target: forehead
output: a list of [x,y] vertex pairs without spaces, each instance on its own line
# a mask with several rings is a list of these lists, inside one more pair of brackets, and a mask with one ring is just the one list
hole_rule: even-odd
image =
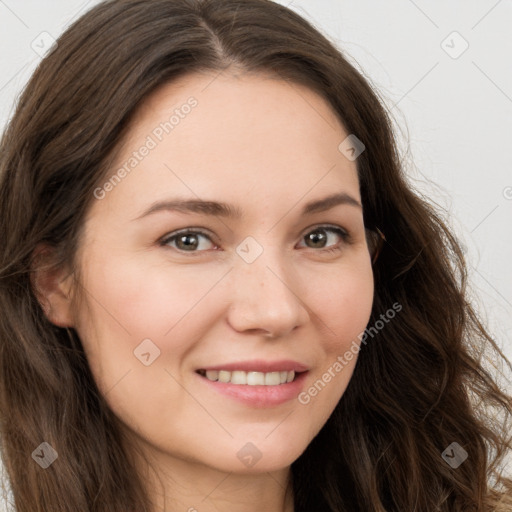
[[[320,151],[327,160],[339,155],[338,147],[341,136],[346,136],[345,129],[327,101],[307,87],[264,74],[216,74],[204,72],[185,75],[173,82],[162,85],[141,104],[132,121],[128,141],[134,142],[150,135],[161,145],[171,148],[173,153],[182,155],[186,152],[197,159],[202,156],[211,157],[213,146],[218,148],[217,155],[227,158],[236,151],[238,155],[265,157],[261,150],[277,152],[280,147],[302,157],[313,156]],[[301,147],[294,145],[300,142],[307,144],[307,150],[316,149],[314,155],[305,155]],[[197,152],[199,148],[208,148],[208,154]]]
[[[246,203],[252,199],[264,206],[266,200],[288,197],[297,203],[302,197],[308,200],[342,190],[359,199],[359,188],[356,165],[342,154],[339,147],[348,134],[327,101],[308,88],[266,75],[195,73],[161,86],[143,102],[133,117],[128,133],[111,173],[123,167],[128,171],[122,181],[106,198],[109,202],[123,199],[135,208],[168,195],[212,197],[239,204],[241,196]],[[133,155],[146,146],[143,157]]]

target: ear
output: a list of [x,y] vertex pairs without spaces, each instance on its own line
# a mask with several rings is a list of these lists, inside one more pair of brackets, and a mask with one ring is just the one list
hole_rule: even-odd
[[74,322],[72,312],[71,296],[72,286],[72,275],[67,268],[59,268],[55,266],[55,248],[45,243],[41,243],[34,250],[32,254],[30,279],[33,291],[41,306],[46,316],[50,322],[60,327],[74,327]]

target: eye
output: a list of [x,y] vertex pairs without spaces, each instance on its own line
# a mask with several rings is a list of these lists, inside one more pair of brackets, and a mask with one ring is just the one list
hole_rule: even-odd
[[343,243],[339,243],[332,247],[325,247],[330,237],[327,233],[334,233],[346,243],[350,242],[350,236],[345,230],[338,227],[328,226],[320,226],[309,232],[302,238],[313,245],[307,246],[310,248],[318,248],[325,252],[333,252],[342,250]]
[[[308,243],[313,244],[306,247],[314,249],[319,249],[319,252],[331,252],[340,251],[343,245],[350,242],[350,235],[342,228],[330,226],[320,226],[309,232],[302,238]],[[208,250],[204,243],[201,243],[201,238],[205,238],[216,248],[218,247],[211,241],[211,235],[200,230],[192,229],[186,229],[165,237],[159,242],[161,246],[168,246],[181,252],[196,253]],[[325,247],[331,238],[333,233],[343,241],[337,244],[333,247]]]
[[[200,244],[200,238],[203,237],[212,240],[208,234],[198,230],[187,229],[167,237],[161,240],[161,246],[167,246],[172,242],[176,242],[175,248],[181,251],[190,252],[202,252],[204,249],[204,244]],[[201,247],[202,251],[197,251],[195,250]]]

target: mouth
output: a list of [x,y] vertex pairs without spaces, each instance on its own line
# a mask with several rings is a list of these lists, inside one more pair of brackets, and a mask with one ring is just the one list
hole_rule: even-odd
[[[238,364],[233,364],[230,369],[222,369],[222,366],[208,369],[199,369],[195,371],[206,393],[213,393],[225,396],[242,404],[246,407],[257,408],[273,408],[295,400],[304,387],[309,371],[303,366],[292,363],[287,366],[292,366],[296,369],[282,369],[283,365],[272,364],[271,371],[263,372],[253,371],[255,364],[246,365],[254,367],[247,370],[238,370]],[[263,370],[270,365],[261,365]]]
[[292,370],[286,370],[266,372],[235,370],[231,371],[227,370],[212,370],[200,369],[195,372],[213,382],[218,382],[235,385],[260,386],[278,386],[290,383],[296,380],[302,374],[307,372],[304,371],[300,372]]

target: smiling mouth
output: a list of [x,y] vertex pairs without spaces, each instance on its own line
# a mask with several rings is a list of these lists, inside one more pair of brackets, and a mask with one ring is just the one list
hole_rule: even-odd
[[238,370],[233,371],[221,370],[208,370],[200,369],[195,372],[211,381],[215,381],[237,385],[262,386],[260,385],[271,386],[276,386],[286,384],[295,380],[297,376],[305,372],[286,371],[264,372],[249,371],[249,372]]

